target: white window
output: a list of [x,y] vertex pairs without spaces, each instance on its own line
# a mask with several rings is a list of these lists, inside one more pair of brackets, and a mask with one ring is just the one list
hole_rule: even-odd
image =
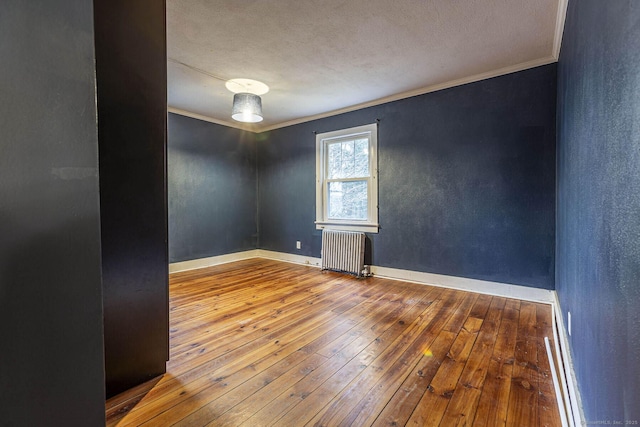
[[363,231],[377,233],[378,229],[377,140],[377,124],[373,124],[316,135],[316,229],[329,228],[342,230]]

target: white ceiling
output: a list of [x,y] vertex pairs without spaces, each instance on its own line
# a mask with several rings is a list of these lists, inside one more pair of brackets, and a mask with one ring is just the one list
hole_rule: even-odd
[[[168,50],[168,102],[170,111],[248,130],[263,131],[499,75],[557,61],[566,10],[566,0],[215,0],[167,0]],[[253,125],[236,122],[230,118],[233,94],[223,84],[230,78],[248,78],[265,82],[271,90],[262,97],[264,121]]]

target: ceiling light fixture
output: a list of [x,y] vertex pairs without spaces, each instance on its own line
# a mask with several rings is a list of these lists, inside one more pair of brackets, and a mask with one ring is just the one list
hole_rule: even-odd
[[249,93],[235,93],[233,101],[232,118],[237,121],[251,123],[256,123],[263,120],[261,98],[257,95]]
[[231,92],[235,93],[233,101],[232,118],[237,121],[251,123],[256,123],[263,120],[262,108],[262,104],[260,96],[268,92],[270,88],[265,84],[255,80],[239,78],[240,79],[231,79],[224,84]]

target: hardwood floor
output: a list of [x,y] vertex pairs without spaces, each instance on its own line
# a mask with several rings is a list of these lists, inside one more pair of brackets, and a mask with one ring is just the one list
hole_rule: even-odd
[[452,426],[457,425],[490,426],[560,426],[559,415],[543,339],[552,337],[551,306],[523,301],[376,278],[361,279],[302,266],[261,259],[254,259],[171,275],[170,282],[170,358],[165,375],[107,401],[107,425],[192,426],[296,426],[312,425],[375,426]]

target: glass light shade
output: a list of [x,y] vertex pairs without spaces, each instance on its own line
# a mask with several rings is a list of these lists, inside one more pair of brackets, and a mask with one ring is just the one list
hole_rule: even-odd
[[261,98],[255,94],[247,93],[236,93],[234,96],[232,114],[232,118],[237,121],[243,122],[254,123],[259,122],[263,120],[262,111]]

